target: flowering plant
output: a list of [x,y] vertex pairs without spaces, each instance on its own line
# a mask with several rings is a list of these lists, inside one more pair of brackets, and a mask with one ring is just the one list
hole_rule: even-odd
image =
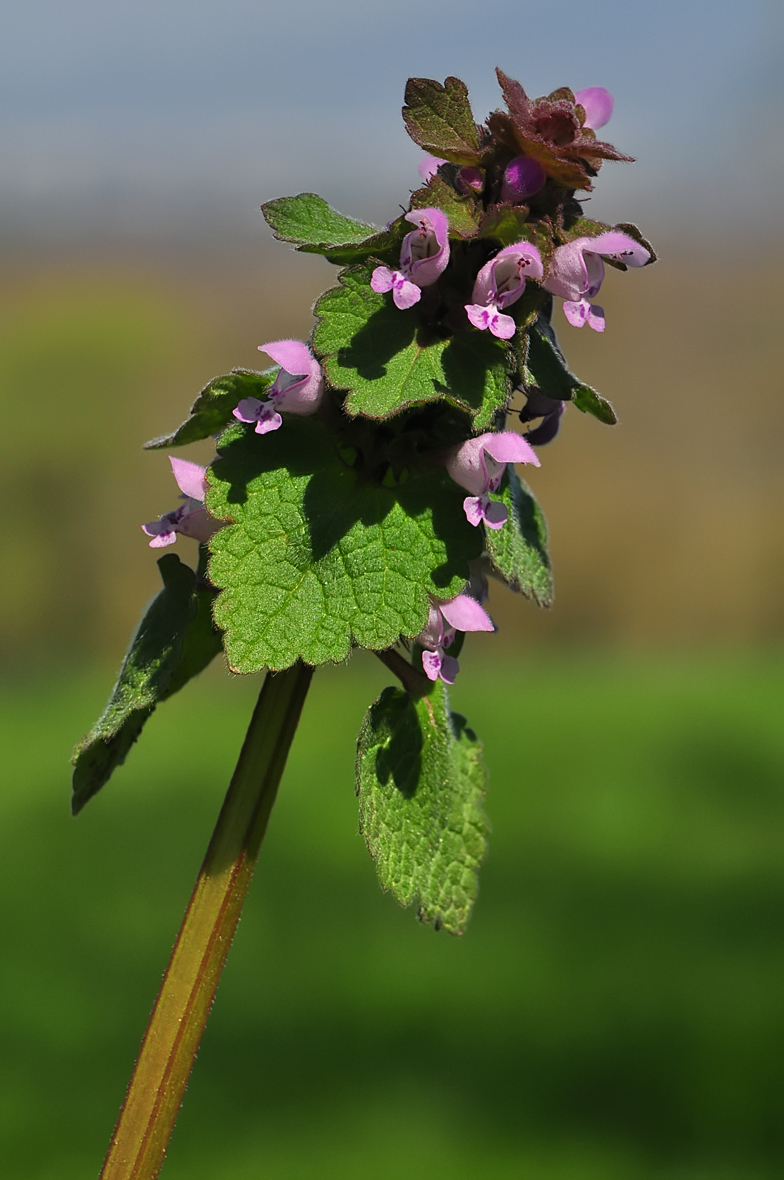
[[[146,446],[169,449],[214,436],[218,454],[207,468],[175,458],[170,461],[185,502],[142,528],[155,548],[169,546],[181,535],[200,542],[195,570],[169,552],[158,561],[164,585],[136,632],[106,712],[75,751],[74,808],[77,812],[121,764],[152,711],[222,652],[235,673],[269,672],[159,1000],[104,1176],[155,1176],[155,1145],[141,1131],[147,1097],[171,1092],[172,1070],[185,1081],[242,901],[312,672],[317,665],[344,661],[357,646],[374,651],[399,680],[369,707],[358,741],[356,776],[360,823],[383,887],[436,927],[461,934],[475,897],[488,828],[481,807],[486,785],[477,738],[447,703],[465,633],[495,629],[483,605],[489,574],[545,608],[553,598],[544,516],[514,464],[541,465],[534,447],[553,441],[568,404],[611,425],[616,419],[610,404],[569,370],[553,330],[554,297],[561,299],[568,324],[604,330],[604,312],[592,302],[609,267],[620,271],[654,262],[654,251],[632,224],[608,226],[584,217],[580,194],[589,193],[603,161],[628,159],[595,134],[611,115],[612,97],[600,86],[531,100],[520,85],[497,71],[506,107],[477,125],[462,81],[408,80],[403,115],[408,132],[425,153],[409,209],[381,230],[340,215],[313,193],[271,201],[261,208],[276,237],[343,268],[314,307],[316,323],[309,342],[283,340],[260,345],[276,366],[261,372],[238,369],[207,384],[180,428]],[[172,1033],[159,1078],[150,1062]],[[162,1127],[161,1102],[143,1126]],[[124,1151],[138,1170],[123,1172],[118,1161]],[[527,436],[508,427],[511,414],[528,428]]]

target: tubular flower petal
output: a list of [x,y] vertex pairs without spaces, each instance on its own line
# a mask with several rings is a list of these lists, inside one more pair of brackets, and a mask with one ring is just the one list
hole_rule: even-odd
[[447,684],[453,684],[459,670],[459,664],[455,658],[446,654],[444,650],[452,645],[457,631],[495,631],[495,625],[479,603],[472,597],[464,593],[448,601],[431,600],[428,623],[416,640],[424,649],[422,656],[423,669],[430,680],[442,679]]
[[376,267],[371,277],[371,288],[378,293],[392,291],[395,304],[399,309],[408,309],[421,298],[421,289],[435,283],[449,262],[448,219],[440,209],[412,210],[405,218],[419,227],[405,236],[401,248],[400,265],[398,270],[393,271],[383,266]]
[[634,267],[644,266],[651,256],[648,250],[628,234],[618,231],[609,231],[594,238],[582,237],[556,249],[551,262],[548,275],[543,284],[546,290],[564,299],[564,312],[569,323],[580,328],[586,323],[597,331],[604,331],[604,313],[601,308],[593,306],[587,301],[598,293],[605,275],[604,257]]
[[244,423],[255,423],[255,432],[262,434],[278,429],[282,424],[281,410],[302,415],[308,415],[315,412],[323,396],[324,383],[320,365],[303,342],[295,340],[281,340],[259,346],[259,350],[265,352],[281,366],[274,382],[267,392],[268,400],[262,401],[253,397],[242,399],[233,412],[234,417]]
[[453,451],[446,462],[446,470],[453,480],[472,494],[464,500],[464,510],[468,521],[476,527],[483,521],[487,527],[495,529],[502,527],[507,518],[507,511],[504,505],[490,499],[489,493],[497,491],[501,483],[508,462],[523,462],[539,466],[540,462],[532,448],[524,437],[512,431],[500,432],[489,432],[467,441]]
[[597,130],[605,125],[612,116],[615,101],[609,91],[602,87],[589,87],[574,93],[575,102],[583,107],[586,117],[583,126],[593,130]]
[[420,160],[417,166],[418,173],[425,184],[436,174],[440,165],[447,162],[443,159],[439,158],[427,153]]
[[504,248],[480,270],[475,281],[472,296],[472,303],[465,306],[470,323],[481,330],[489,329],[493,335],[503,339],[509,339],[514,335],[515,325],[512,317],[501,315],[501,311],[517,301],[523,295],[527,276],[540,281],[544,272],[540,253],[536,247],[527,242],[521,242]]
[[142,530],[151,538],[149,545],[154,548],[164,547],[174,543],[179,533],[204,543],[223,526],[208,514],[203,503],[206,492],[205,468],[197,464],[174,457],[169,457],[175,478],[182,493],[183,503],[176,509],[161,516],[158,520],[142,525]]

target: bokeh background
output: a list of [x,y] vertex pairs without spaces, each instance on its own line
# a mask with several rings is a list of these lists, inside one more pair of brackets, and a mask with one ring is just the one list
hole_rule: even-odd
[[75,822],[68,817],[68,753],[99,712],[140,607],[157,589],[157,569],[138,527],[174,503],[167,461],[139,445],[177,423],[205,381],[237,365],[258,366],[257,343],[309,331],[311,302],[336,276],[328,264],[273,242],[257,210],[262,199],[316,190],[345,212],[384,224],[415,185],[418,154],[398,115],[408,74],[465,79],[479,119],[498,104],[492,69],[497,63],[534,93],[604,84],[617,96],[607,137],[639,162],[604,167],[589,207],[594,217],[640,223],[662,258],[644,273],[610,274],[602,294],[609,325],[604,337],[559,327],[572,366],[616,405],[621,425],[611,430],[573,410],[531,480],[551,525],[557,604],[546,613],[498,588],[490,601],[501,633],[467,644],[454,700],[485,740],[494,833],[475,916],[463,940],[434,934],[380,893],[356,827],[352,746],[364,712],[389,676],[370,656],[318,674],[163,1176],[197,1178],[488,1177],[569,1180],[763,1180],[782,1175],[784,832],[784,556],[780,302],[784,17],[775,3],[498,0],[491,6],[429,0],[384,7],[343,0],[278,4],[26,0],[0,15],[0,246],[4,260],[0,306],[0,475],[6,507],[2,616],[2,755],[0,1157],[8,1180],[67,1180],[97,1173],[147,1015],[259,686],[214,668],[156,715],[127,766]]

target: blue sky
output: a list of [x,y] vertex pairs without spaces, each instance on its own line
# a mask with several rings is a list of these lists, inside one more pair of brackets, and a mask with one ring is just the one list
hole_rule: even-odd
[[243,0],[101,0],[11,0],[0,19],[0,194],[8,226],[20,220],[52,230],[85,219],[115,229],[209,221],[241,234],[255,226],[259,201],[294,191],[317,190],[350,213],[384,221],[416,182],[417,151],[404,132],[399,111],[406,77],[459,75],[468,83],[478,119],[499,104],[492,68],[498,63],[535,95],[562,85],[606,85],[616,96],[616,113],[605,134],[639,163],[605,167],[592,212],[610,219],[716,219],[745,208],[753,218],[775,206],[784,173],[781,130],[783,17],[773,0],[722,2],[595,0],[591,3],[500,0],[486,4],[416,0],[374,6],[360,0],[290,0],[274,5]]

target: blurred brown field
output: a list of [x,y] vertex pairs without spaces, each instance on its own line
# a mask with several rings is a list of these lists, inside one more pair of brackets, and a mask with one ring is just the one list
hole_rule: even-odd
[[[557,604],[545,613],[498,588],[491,603],[506,643],[521,652],[533,644],[690,648],[776,644],[784,631],[784,477],[779,457],[784,416],[775,302],[770,299],[780,249],[764,258],[735,262],[674,240],[658,242],[662,261],[641,273],[610,274],[602,293],[609,328],[603,336],[570,328],[557,311],[558,334],[573,368],[615,404],[621,425],[610,429],[570,408],[558,441],[541,450],[542,467],[528,475],[550,523]],[[282,336],[306,336],[311,325],[310,306],[337,273],[328,263],[261,240],[255,247],[107,253],[11,256],[0,300],[0,389],[6,425],[0,444],[7,519],[4,537],[6,607],[0,619],[0,652],[7,667],[35,667],[52,660],[117,661],[144,602],[157,588],[157,571],[138,525],[173,506],[176,492],[164,454],[142,452],[140,444],[180,422],[197,392],[210,378],[235,366],[264,367],[255,345]],[[191,457],[208,459],[206,444]]]

